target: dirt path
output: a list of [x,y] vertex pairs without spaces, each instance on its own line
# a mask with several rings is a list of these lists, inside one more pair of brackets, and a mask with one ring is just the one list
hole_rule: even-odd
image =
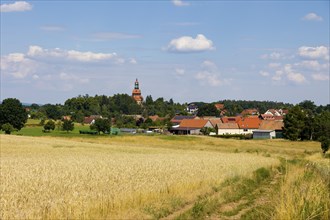
[[[201,219],[208,219],[215,220],[219,219],[224,220],[228,220],[241,219],[242,216],[248,212],[258,207],[266,205],[272,201],[272,196],[276,187],[279,183],[281,176],[280,174],[276,174],[273,178],[262,184],[252,191],[249,195],[241,197],[239,200],[232,202],[227,202],[221,201],[225,192],[226,194],[226,188],[231,187],[229,186],[223,187],[220,191],[210,194],[206,196],[208,201],[215,199],[218,200],[218,205],[212,213],[208,215],[204,215]],[[196,201],[194,201],[184,206],[180,209],[161,219],[166,220],[175,219],[179,217],[183,214],[193,209]]]

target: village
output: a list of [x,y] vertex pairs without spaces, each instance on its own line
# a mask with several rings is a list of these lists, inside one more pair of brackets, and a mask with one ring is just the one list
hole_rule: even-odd
[[[261,113],[256,109],[244,109],[240,114],[233,116],[226,116],[226,109],[223,103],[217,103],[213,105],[220,114],[216,116],[197,116],[198,110],[196,103],[189,103],[185,110],[186,111],[186,115],[177,114],[169,120],[169,125],[162,123],[168,118],[155,115],[150,115],[145,118],[141,115],[130,115],[127,117],[132,117],[138,123],[142,123],[148,120],[153,123],[143,129],[133,128],[120,128],[112,127],[110,132],[111,134],[128,133],[134,134],[137,133],[157,133],[179,135],[214,135],[251,138],[258,139],[264,139],[283,138],[282,129],[283,131],[283,117],[288,113],[288,109],[269,109],[265,112]],[[143,105],[143,97],[139,85],[138,79],[136,79],[132,93],[132,97],[138,105]],[[92,125],[96,119],[103,118],[101,115],[92,115],[88,117],[85,117],[83,123]],[[112,124],[116,125],[116,120],[113,117]]]

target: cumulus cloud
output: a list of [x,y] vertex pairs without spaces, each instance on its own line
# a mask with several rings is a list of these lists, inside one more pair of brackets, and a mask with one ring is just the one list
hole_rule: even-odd
[[1,4],[0,7],[0,11],[3,12],[15,12],[28,11],[32,9],[32,5],[29,3],[25,1],[16,1],[16,2],[9,4]]
[[287,58],[284,56],[284,54],[277,52],[273,52],[269,54],[264,54],[260,57],[263,59],[278,60]]
[[302,19],[308,21],[322,21],[323,19],[322,17],[314,13],[309,13],[305,15]]
[[300,84],[305,82],[306,80],[304,76],[300,73],[298,72],[293,69],[291,64],[286,64],[284,67],[284,71],[287,77],[287,79],[295,83]]
[[181,0],[172,0],[172,2],[175,6],[179,6],[179,7],[183,6],[187,6],[191,5],[187,2],[185,2]]
[[316,59],[322,59],[329,60],[329,48],[324,46],[314,47],[303,46],[298,49],[298,55],[305,58]]
[[229,79],[221,79],[220,77],[221,75],[219,70],[216,64],[215,65],[212,61],[206,60],[201,64],[202,70],[198,72],[195,76],[195,79],[199,80],[201,83],[202,84],[206,84],[213,87],[224,85],[229,85],[231,80]]
[[185,36],[175,39],[171,40],[166,49],[171,52],[184,52],[182,53],[189,52],[199,52],[216,49],[213,46],[213,42],[205,37],[204,35],[200,34],[198,34],[195,39],[189,36]]
[[185,74],[185,69],[181,68],[175,68],[175,71],[176,75],[181,76]]
[[259,71],[259,73],[260,75],[265,77],[270,75],[269,72],[263,71]]
[[51,25],[44,25],[46,26],[41,26],[40,28],[41,30],[54,32],[63,31],[65,30],[65,28],[61,26]]
[[329,75],[325,74],[317,73],[316,74],[312,74],[312,78],[317,81],[324,81],[329,80]]
[[116,53],[96,53],[88,51],[89,52],[84,52],[73,50],[64,50],[59,48],[51,49],[43,49],[43,48],[39,46],[33,45],[34,46],[30,46],[27,55],[31,57],[34,57],[39,58],[37,57],[46,58],[62,58],[62,59],[78,61],[83,62],[89,62],[107,60],[114,59],[118,59]]
[[29,75],[33,74],[38,66],[38,63],[26,57],[24,54],[20,53],[13,53],[6,56],[1,57],[1,71],[6,75],[10,75],[15,78],[18,79],[22,79],[28,76]]
[[129,60],[130,65],[131,64],[137,64],[138,63],[136,59],[132,58]]

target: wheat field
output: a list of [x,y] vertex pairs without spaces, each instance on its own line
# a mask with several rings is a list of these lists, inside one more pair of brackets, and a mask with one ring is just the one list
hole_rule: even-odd
[[[30,137],[1,135],[1,173],[0,194],[1,219],[58,219],[133,218],[152,218],[155,212],[166,211],[170,212],[212,191],[212,187],[218,186],[225,179],[235,176],[249,176],[256,168],[275,166],[280,163],[277,159],[249,153],[232,153],[203,150],[205,142],[196,140],[192,142],[161,141],[156,138],[148,138],[150,145],[141,137],[130,137],[125,141],[119,141],[111,138],[94,141],[75,139],[64,139],[48,137]],[[174,146],[181,143],[193,145],[192,149],[181,149]],[[215,142],[211,147],[217,147]]]

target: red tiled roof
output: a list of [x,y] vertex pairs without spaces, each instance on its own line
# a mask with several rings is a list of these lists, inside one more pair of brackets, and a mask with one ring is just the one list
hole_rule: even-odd
[[261,114],[261,118],[264,120],[275,120],[275,117],[273,115],[267,114]]
[[258,129],[260,125],[261,121],[258,117],[249,117],[245,118],[241,119],[243,120],[238,121],[238,125],[240,129]]
[[177,115],[173,117],[170,121],[173,123],[179,123],[184,119],[193,119],[197,117],[193,116],[187,116],[181,115]]
[[235,116],[237,117],[222,117],[221,119],[223,123],[237,123],[240,119],[241,121],[241,117],[239,116]]
[[282,128],[284,125],[283,121],[262,121],[259,127],[260,130],[282,130]]
[[258,114],[258,110],[256,109],[246,109],[242,111],[241,114],[244,115],[254,115]]
[[197,119],[183,119],[181,122],[179,127],[181,128],[185,127],[183,128],[203,128],[206,124],[208,121],[209,120]]
[[217,125],[218,129],[237,129],[239,128],[237,123],[218,123]]
[[209,120],[213,127],[215,127],[216,124],[220,124],[221,123],[222,125],[222,122],[220,118],[215,118],[213,119],[209,119]]
[[217,108],[217,110],[221,111],[220,110],[224,109],[224,104],[217,103],[216,105],[215,103],[215,107]]

